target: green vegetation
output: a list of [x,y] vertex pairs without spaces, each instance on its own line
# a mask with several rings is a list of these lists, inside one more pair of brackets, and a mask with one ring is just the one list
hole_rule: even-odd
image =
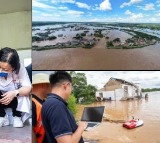
[[68,107],[70,111],[71,111],[73,115],[75,115],[77,111],[76,100],[75,96],[73,95],[71,95],[68,100]]
[[48,37],[48,40],[53,40],[57,38],[56,36],[52,36]]
[[114,46],[112,42],[113,41],[108,41],[107,43],[107,47],[113,47]]
[[115,42],[121,42],[120,38],[116,38],[112,41]]
[[151,92],[156,91],[160,91],[160,88],[145,88],[147,89],[142,89],[142,92]]
[[96,101],[95,98],[95,94],[96,90],[97,90],[95,86],[89,85],[87,83],[87,79],[84,73],[77,73],[73,71],[71,71],[70,74],[72,77],[72,83],[73,89],[73,93],[76,98],[78,103],[85,104],[87,104],[92,103]]
[[90,49],[95,45],[93,44],[88,44],[90,43],[83,45],[82,48],[89,49]]
[[53,40],[57,38],[56,36],[50,36],[46,35],[48,36],[33,36],[32,38],[32,42],[38,42],[46,40]]
[[97,37],[103,38],[102,30],[97,30],[96,32],[95,30],[94,36]]
[[[60,22],[46,21],[33,21],[32,23],[32,27],[39,26],[51,25],[60,24],[67,24],[69,22]],[[70,23],[72,23],[71,21]]]
[[76,34],[75,38],[74,36],[73,38],[79,40],[83,38],[81,34]]
[[124,29],[121,31],[124,31],[132,35],[133,36],[132,38],[128,38],[125,42],[126,43],[121,43],[120,38],[117,38],[112,41],[110,41],[106,43],[107,47],[107,48],[112,49],[110,48],[119,49],[128,49],[141,48],[147,46],[156,44],[157,41],[160,41],[160,38],[159,38],[155,36],[150,35],[145,33],[132,30],[128,30]]
[[42,38],[38,36],[33,36],[32,38],[32,42],[35,42],[38,41],[36,42],[43,41],[43,38]]
[[126,27],[133,28],[134,30],[135,26],[137,28],[148,29],[146,28],[153,30],[160,30],[160,24],[158,23],[144,23],[146,24],[142,23],[114,23],[112,24],[108,24],[108,26],[113,26],[122,27]]

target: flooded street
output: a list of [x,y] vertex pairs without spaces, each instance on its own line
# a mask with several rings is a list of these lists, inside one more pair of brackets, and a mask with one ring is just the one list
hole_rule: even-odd
[[[147,94],[149,94],[149,98],[147,100],[143,98],[141,100],[127,101],[119,101],[103,102],[95,103],[88,106],[101,106],[101,105],[105,106],[105,113],[106,117],[110,119],[112,121],[105,121],[105,118],[103,118],[103,122],[98,126],[89,131],[85,131],[82,136],[87,139],[91,139],[100,140],[100,143],[160,143],[160,110],[159,106],[160,96],[160,92],[154,92],[150,93]],[[132,119],[132,115],[133,116],[140,119],[144,121],[144,125],[140,127],[133,129],[129,130],[125,128],[122,127],[122,125],[121,121],[124,121]],[[79,104],[78,109],[79,109],[77,114],[76,117],[78,120],[80,119],[83,111],[84,106],[80,105]],[[116,122],[120,120],[120,123]]]

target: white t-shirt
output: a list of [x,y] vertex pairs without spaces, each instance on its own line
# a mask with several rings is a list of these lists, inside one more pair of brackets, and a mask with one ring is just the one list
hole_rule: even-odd
[[[20,70],[18,74],[15,74],[15,72],[9,73],[8,77],[7,75],[7,81],[4,77],[0,77],[0,91],[4,94],[6,92],[15,90],[21,88],[19,87],[24,87],[26,86],[31,87],[31,83],[27,72],[25,67],[21,64],[20,66]],[[27,96],[21,96],[17,97],[18,101],[17,109],[15,110],[23,112],[22,117],[22,121],[25,122],[30,116],[30,103],[29,96],[25,95]],[[12,125],[12,119],[10,115],[12,115],[11,110],[9,110],[8,109],[7,114],[9,114],[9,117]]]
[[31,87],[31,83],[27,72],[25,67],[21,64],[20,67],[19,73],[17,74],[14,73],[16,72],[9,73],[9,75],[8,75],[6,80],[4,77],[0,77],[0,91],[4,94],[6,92],[15,90],[21,88],[19,87],[23,87],[27,86]]

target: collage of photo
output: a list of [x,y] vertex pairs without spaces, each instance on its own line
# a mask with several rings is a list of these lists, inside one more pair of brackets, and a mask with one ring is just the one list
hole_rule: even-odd
[[160,32],[160,0],[55,0],[0,0],[0,143],[160,143],[160,73]]

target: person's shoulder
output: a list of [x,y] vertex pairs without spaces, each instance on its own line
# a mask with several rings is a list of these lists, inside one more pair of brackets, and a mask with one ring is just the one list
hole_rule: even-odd
[[57,98],[49,97],[48,97],[44,103],[45,106],[48,106],[46,105],[51,106],[51,105],[54,106],[61,106],[62,105],[61,100],[60,102]]
[[50,97],[51,98],[47,98],[45,102],[43,103],[42,108],[44,110],[49,110],[50,109],[55,110],[59,110],[61,108],[65,108],[65,107],[64,103],[56,98]]

